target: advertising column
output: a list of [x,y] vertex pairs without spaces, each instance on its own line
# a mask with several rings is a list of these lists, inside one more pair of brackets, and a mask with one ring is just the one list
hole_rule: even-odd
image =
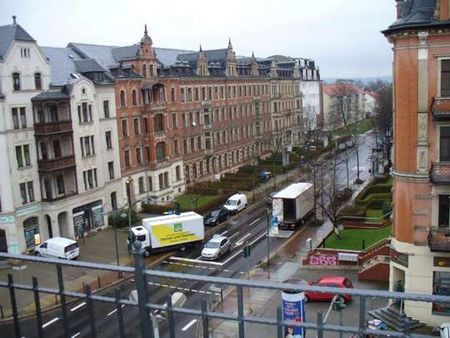
[[292,290],[284,290],[282,293],[282,301],[283,317],[284,321],[289,321],[290,325],[287,325],[285,329],[284,336],[286,338],[303,338],[305,335],[305,329],[294,325],[305,322],[305,296],[304,292]]

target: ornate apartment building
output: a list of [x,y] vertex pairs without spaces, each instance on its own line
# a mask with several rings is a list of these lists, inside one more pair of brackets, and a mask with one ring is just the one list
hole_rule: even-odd
[[123,47],[70,43],[65,48],[39,47],[32,37],[15,23],[0,27],[0,110],[3,117],[0,121],[0,146],[9,159],[0,166],[0,250],[14,252],[30,251],[38,242],[53,236],[76,237],[106,225],[106,213],[126,205],[128,196],[134,205],[145,199],[161,204],[171,200],[197,181],[217,179],[226,172],[233,172],[246,163],[252,164],[275,151],[286,152],[303,141],[303,124],[301,79],[313,75],[318,80],[319,74],[314,65],[298,59],[278,55],[266,58],[236,56],[230,40],[224,49],[195,51],[161,48],[155,48],[146,28],[139,43]]
[[[394,179],[393,194],[394,201],[393,216],[393,233],[390,269],[390,290],[397,290],[397,285],[403,285],[404,291],[431,294],[450,295],[450,233],[449,229],[450,197],[450,51],[450,0],[401,1],[397,0],[397,21],[383,32],[393,45],[394,57],[393,67],[394,91],[394,152],[393,175]],[[450,308],[447,304],[412,302],[407,301],[404,305],[405,314],[432,326],[437,326],[447,321]]]

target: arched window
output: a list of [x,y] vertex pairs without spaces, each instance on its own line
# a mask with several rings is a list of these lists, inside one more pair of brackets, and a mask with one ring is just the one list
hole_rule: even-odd
[[37,90],[41,90],[42,88],[42,86],[41,73],[36,73],[34,74],[35,88]]
[[120,103],[121,107],[125,107],[126,105],[125,95],[125,91],[123,90],[121,90],[120,93]]
[[133,105],[137,105],[137,99],[136,90],[133,89],[132,92],[132,103]]
[[144,63],[143,68],[143,77],[147,77],[147,67]]
[[164,161],[166,158],[166,147],[165,142],[158,142],[156,146],[156,153],[157,161]]
[[154,75],[154,67],[151,63],[150,68],[150,76],[153,77]]

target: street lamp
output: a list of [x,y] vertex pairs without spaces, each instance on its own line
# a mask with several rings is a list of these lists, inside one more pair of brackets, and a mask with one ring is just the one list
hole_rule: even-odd
[[131,228],[131,185],[132,179],[129,177],[126,181],[127,202],[128,204],[128,229],[130,232]]
[[[111,219],[114,232],[115,251],[116,255],[116,265],[119,266],[120,266],[119,255],[118,243],[117,232],[117,227],[115,215],[116,211],[111,207]],[[125,213],[121,213],[120,216],[123,220],[126,216],[126,214]],[[123,277],[122,276],[122,274],[119,270],[119,278]],[[109,203],[105,203],[106,206]]]

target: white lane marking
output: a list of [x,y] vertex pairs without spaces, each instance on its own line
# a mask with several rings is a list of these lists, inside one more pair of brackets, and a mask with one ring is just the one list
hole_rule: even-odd
[[48,322],[42,325],[42,328],[45,328],[59,320],[59,317],[55,317],[57,318],[54,318]]
[[[107,314],[107,316],[111,316],[113,314],[118,310],[116,309],[113,310]],[[122,308],[126,305],[124,304],[122,304],[121,307]]]
[[182,328],[182,331],[184,331],[188,330],[191,326],[197,322],[197,319],[194,319]]
[[202,261],[195,259],[184,258],[184,257],[171,256],[169,259],[177,261],[183,261],[197,263],[201,262],[201,263],[205,264],[209,264],[214,265],[221,266],[224,264],[220,262],[206,261]]
[[228,237],[230,240],[234,237],[238,235],[240,232],[241,231],[237,231],[236,233]]
[[70,311],[73,312],[82,307],[87,304],[85,303],[87,302],[83,302],[78,305],[72,308]]
[[[210,270],[214,271],[218,269],[216,267],[212,267],[204,266],[196,264],[184,264],[184,263],[165,261],[165,260],[161,263],[172,265],[179,265],[187,267],[194,268],[209,270]],[[196,258],[197,263],[209,263],[200,259],[201,257],[200,255],[199,258]],[[229,272],[231,271],[227,269],[223,269],[221,271],[225,272]]]
[[226,230],[220,234],[222,236],[226,234],[227,232],[228,234],[228,230]]
[[261,219],[259,218],[256,219],[249,224],[250,227],[252,225]]
[[251,233],[247,233],[244,237],[240,238],[236,243],[234,247],[236,247],[241,246],[244,242],[244,240],[250,236],[251,236]]
[[75,338],[81,335],[81,333],[79,332],[74,335],[70,337],[72,338]]
[[249,243],[251,246],[257,242],[262,238],[266,236],[267,236],[267,232],[264,232],[263,234],[258,237],[253,241]]

